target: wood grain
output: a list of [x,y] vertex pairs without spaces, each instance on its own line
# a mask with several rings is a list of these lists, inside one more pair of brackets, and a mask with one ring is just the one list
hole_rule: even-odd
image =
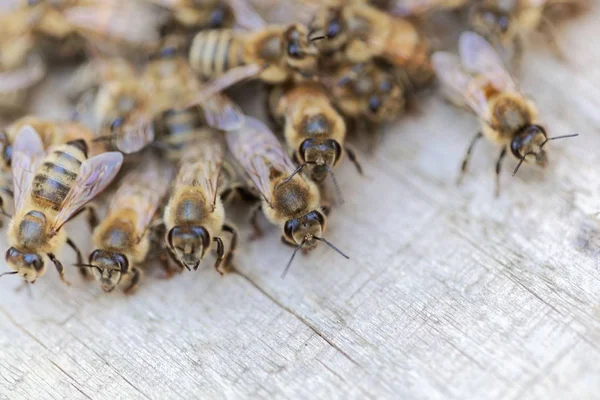
[[[600,227],[594,214],[600,210],[600,69],[600,48],[592,44],[598,33],[600,10],[596,10],[564,28],[561,43],[571,63],[558,63],[540,37],[530,41],[521,81],[523,88],[537,99],[543,120],[553,135],[580,132],[580,138],[552,144],[550,168],[543,172],[524,167],[514,179],[509,176],[515,161],[506,162],[500,199],[493,196],[493,166],[499,150],[483,142],[477,148],[463,186],[454,186],[459,161],[478,124],[471,116],[432,96],[418,103],[420,113],[409,114],[389,129],[374,154],[362,154],[366,177],[361,177],[345,162],[338,175],[347,203],[333,212],[327,236],[352,257],[349,262],[322,246],[297,261],[284,281],[279,277],[291,251],[280,244],[276,229],[258,241],[243,240],[236,264],[240,272],[221,277],[209,267],[165,281],[151,272],[135,296],[105,295],[94,285],[79,280],[74,269],[68,271],[74,286],[65,288],[52,270],[34,286],[30,297],[14,278],[0,279],[0,399],[328,398],[481,399],[596,399],[600,390]],[[57,83],[49,82],[35,105],[45,115],[66,115],[56,104]],[[89,252],[88,231],[79,220],[70,229],[78,243]],[[74,261],[67,248],[61,258]]]

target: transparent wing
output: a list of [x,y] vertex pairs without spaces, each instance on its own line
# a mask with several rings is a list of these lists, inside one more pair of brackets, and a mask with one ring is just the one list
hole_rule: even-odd
[[110,205],[110,210],[120,210],[124,208],[128,208],[134,210],[136,214],[136,230],[138,237],[142,237],[148,228],[162,200],[167,193],[171,183],[175,171],[170,166],[153,159],[143,159],[143,168],[129,172],[122,180],[118,189],[112,198]]
[[239,129],[243,124],[245,116],[239,106],[223,94],[215,94],[210,97],[203,100],[200,105],[207,125],[213,128],[227,131]]
[[490,44],[481,36],[473,32],[463,32],[459,39],[459,52],[463,68],[472,75],[483,75],[488,79],[491,85],[499,91],[518,91],[516,82],[506,70],[502,60]]
[[474,78],[474,77],[465,72],[461,65],[460,60],[456,55],[446,52],[437,52],[432,55],[432,65],[440,82],[441,82],[444,93],[450,101],[460,106],[466,106],[483,119],[487,121],[491,120],[491,117],[485,93]]
[[12,169],[14,193],[14,202],[15,216],[20,212],[25,202],[24,199],[29,194],[31,187],[37,168],[43,159],[45,154],[43,142],[35,129],[28,124],[19,130],[13,145]]
[[439,10],[444,10],[457,8],[466,4],[467,0],[392,0],[388,9],[391,14],[402,17],[415,16],[419,16]]
[[244,29],[251,31],[262,30],[268,25],[259,14],[252,7],[248,0],[225,0],[225,2],[231,9],[234,15],[237,24]]
[[267,202],[272,203],[270,178],[272,169],[286,175],[291,175],[295,169],[292,162],[279,141],[266,125],[256,118],[246,116],[243,127],[239,130],[231,131],[226,133],[226,142],[233,156],[242,167],[250,179],[263,196]]
[[265,67],[254,64],[250,64],[234,68],[233,68],[211,81],[203,85],[198,97],[199,99],[222,91],[244,80],[255,77],[263,71]]
[[82,164],[78,175],[74,183],[62,204],[59,212],[52,223],[51,228],[51,234],[58,232],[65,223],[88,202],[105,189],[112,181],[119,171],[123,161],[123,155],[119,152],[107,152],[96,156],[87,160]]
[[520,7],[523,8],[540,8],[544,6],[548,3],[549,3],[549,0],[520,0]]
[[46,68],[43,60],[39,57],[32,57],[27,64],[20,68],[12,71],[8,71],[0,73],[0,92],[10,92],[28,88],[42,80],[46,73]]
[[131,115],[127,120],[120,133],[116,136],[115,145],[117,149],[126,154],[134,153],[140,151],[154,141],[155,137],[153,122],[152,118],[145,112],[139,112]]
[[206,193],[208,198],[212,200],[212,204],[215,204],[218,193],[218,181],[223,162],[224,154],[223,142],[220,133],[217,137],[216,132],[212,131],[212,137],[205,137],[200,140],[194,142],[192,146],[184,152],[180,169],[177,179],[177,185],[198,185],[202,187]]

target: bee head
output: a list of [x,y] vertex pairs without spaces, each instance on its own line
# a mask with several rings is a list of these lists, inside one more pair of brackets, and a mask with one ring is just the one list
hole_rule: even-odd
[[342,14],[342,7],[329,7],[315,17],[310,25],[309,40],[318,43],[319,48],[325,51],[333,51],[342,48],[348,40],[347,27]]
[[342,154],[342,149],[339,143],[335,140],[330,139],[324,140],[311,138],[303,140],[297,152],[297,157],[300,164],[306,164],[306,168],[311,179],[317,182],[322,182],[327,176],[340,159]]
[[318,52],[313,43],[309,41],[307,28],[299,24],[292,25],[285,31],[284,36],[283,44],[285,47],[284,51],[285,55],[285,60],[289,67],[295,70],[307,72],[311,72],[315,70],[317,66],[318,56]]
[[399,114],[403,109],[405,105],[402,91],[396,82],[388,74],[382,74],[374,79],[373,90],[367,101],[366,112],[365,110],[366,117],[372,121],[378,122],[391,120]]
[[515,28],[512,16],[508,12],[496,7],[491,7],[488,5],[482,5],[474,8],[470,17],[470,24],[475,31],[494,42],[499,40],[501,43],[505,43],[513,38],[515,33]]
[[511,151],[514,156],[527,162],[532,162],[541,167],[545,167],[547,164],[547,156],[543,147],[546,143],[548,139],[544,128],[538,125],[529,125],[520,131],[513,139],[511,143]]
[[2,158],[4,162],[7,167],[10,167],[12,160],[12,146],[10,142],[9,141],[7,134],[4,132],[0,132],[0,151]]
[[321,237],[325,229],[326,218],[319,210],[314,210],[301,217],[288,220],[284,226],[284,236],[291,242],[295,243],[299,246],[311,248],[316,244],[318,239],[315,239]]
[[121,280],[123,275],[129,271],[129,263],[127,258],[124,254],[96,249],[89,255],[89,266],[91,266],[92,273],[94,277],[99,283],[104,292],[112,292]]
[[203,226],[175,226],[167,233],[166,240],[169,249],[183,265],[187,270],[197,270],[202,259],[206,251],[210,247],[211,239],[209,232]]
[[29,253],[23,252],[13,247],[12,247],[7,250],[5,257],[8,266],[26,281],[33,284],[38,278],[44,274],[46,270],[44,261],[42,257],[35,253]]

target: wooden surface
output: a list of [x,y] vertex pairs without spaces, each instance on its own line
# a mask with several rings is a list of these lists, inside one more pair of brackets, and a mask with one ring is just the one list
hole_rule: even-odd
[[[469,173],[461,187],[454,186],[459,161],[477,126],[475,119],[432,96],[419,104],[420,114],[409,115],[390,128],[374,155],[362,154],[366,177],[360,178],[346,162],[337,175],[346,197],[346,205],[333,211],[327,236],[352,257],[349,262],[322,246],[307,256],[299,256],[285,281],[279,277],[291,251],[280,244],[276,229],[259,241],[248,242],[246,229],[236,264],[240,272],[221,277],[205,263],[205,269],[163,281],[151,272],[136,295],[106,294],[79,279],[74,268],[68,271],[73,287],[62,286],[53,270],[32,287],[31,297],[12,276],[0,279],[0,399],[150,399],[237,398],[569,399],[597,398],[600,391],[600,227],[594,214],[600,210],[600,48],[594,44],[600,12],[596,11],[566,26],[560,37],[571,64],[559,64],[540,38],[531,41],[521,80],[523,88],[537,99],[543,121],[553,135],[581,132],[580,138],[552,143],[550,168],[542,172],[525,167],[512,179],[513,159],[505,164],[500,198],[493,197],[493,166],[499,150],[483,142],[476,150]],[[54,87],[51,82],[37,104],[47,116],[54,114]],[[77,222],[75,240],[89,253],[88,231]],[[74,261],[67,248],[61,258]]]

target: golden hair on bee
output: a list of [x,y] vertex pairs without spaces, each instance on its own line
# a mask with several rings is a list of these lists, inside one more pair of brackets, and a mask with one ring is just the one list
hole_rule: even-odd
[[[273,133],[260,121],[254,118],[247,116],[243,127],[237,131],[230,131],[226,133],[226,141],[233,156],[240,165],[262,197],[261,208],[267,219],[273,224],[280,226],[282,230],[282,241],[296,248],[284,272],[285,275],[298,249],[314,247],[318,242],[323,242],[346,258],[348,257],[323,237],[326,226],[326,213],[320,204],[320,193],[315,183],[294,172],[294,165]],[[252,222],[256,229],[257,208],[252,217]]]
[[95,249],[90,253],[88,263],[78,266],[82,268],[89,268],[92,274],[104,292],[111,292],[119,285],[123,286],[124,293],[132,293],[137,287],[143,275],[141,264],[145,261],[150,251],[152,225],[162,201],[168,192],[174,171],[169,165],[160,162],[152,157],[145,157],[140,162],[140,167],[129,172],[123,179],[111,200],[108,213],[100,224],[94,231],[93,238]]
[[[237,232],[235,228],[225,221],[225,211],[219,193],[224,190],[218,186],[222,183],[219,179],[223,162],[224,153],[223,142],[218,132],[212,131],[199,138],[188,146],[182,155],[178,174],[168,203],[165,209],[163,217],[166,229],[165,242],[171,256],[181,267],[190,270],[197,270],[205,255],[216,245],[217,258],[214,267],[219,273],[223,274],[231,262],[237,242]],[[227,252],[221,236],[221,232],[229,232],[232,236],[231,243]]]
[[478,34],[471,32],[464,32],[459,38],[459,49],[460,57],[450,53],[438,52],[433,55],[432,62],[448,98],[458,105],[469,108],[480,120],[481,130],[472,141],[463,160],[459,181],[465,173],[471,153],[476,142],[483,137],[499,145],[502,149],[496,164],[496,194],[499,195],[499,178],[502,162],[509,151],[519,162],[515,173],[523,162],[531,163],[544,168],[548,161],[544,146],[551,140],[573,137],[578,135],[568,135],[549,138],[544,127],[537,122],[538,111],[534,103],[523,95],[516,82],[506,70],[499,56],[488,42]]
[[[272,101],[274,117],[284,119],[284,134],[286,143],[289,149],[293,151],[293,155],[299,166],[297,172],[302,170],[313,180],[318,183],[322,183],[329,174],[332,178],[339,200],[342,204],[341,192],[333,171],[343,156],[344,150],[348,151],[345,147],[346,125],[343,118],[334,107],[325,87],[321,84],[308,82],[302,82],[295,85],[290,85],[271,92]],[[357,162],[355,155],[351,153],[350,159],[354,162],[360,174],[361,168]]]
[[99,193],[107,187],[119,171],[123,161],[122,153],[115,152],[104,153],[88,159],[88,149],[84,140],[77,139],[55,147],[45,156],[43,143],[39,135],[32,127],[27,125],[20,129],[13,145],[13,162],[12,166],[14,193],[14,214],[8,229],[9,248],[6,253],[5,258],[9,268],[15,271],[26,281],[32,283],[45,273],[46,269],[43,256],[48,255],[65,283],[63,264],[55,256],[65,243],[74,249],[81,264],[81,254],[72,240],[68,238],[63,226],[81,210]]

